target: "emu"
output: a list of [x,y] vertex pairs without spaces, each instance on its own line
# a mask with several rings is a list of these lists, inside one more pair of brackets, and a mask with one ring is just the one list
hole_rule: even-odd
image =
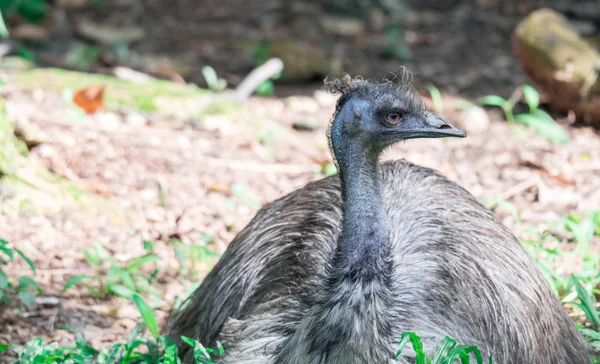
[[[313,182],[265,206],[235,238],[219,261],[181,311],[171,319],[167,331],[175,338],[185,335],[213,347],[218,339],[225,347],[225,356],[215,361],[220,364],[303,364],[414,363],[414,353],[394,357],[401,332],[414,331],[420,335],[426,348],[432,348],[447,335],[464,344],[475,345],[498,364],[589,364],[590,348],[552,292],[542,275],[514,235],[467,191],[434,171],[402,160],[378,164],[379,155],[390,145],[413,138],[465,137],[464,133],[434,114],[427,112],[420,97],[410,86],[410,74],[405,72],[393,82],[376,83],[349,76],[325,83],[331,92],[340,93],[328,132],[330,147],[339,175]],[[179,352],[185,362],[193,362],[193,349],[179,341]]]

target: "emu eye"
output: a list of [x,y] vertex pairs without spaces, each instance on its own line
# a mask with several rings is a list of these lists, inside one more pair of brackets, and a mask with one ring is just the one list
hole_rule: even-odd
[[391,112],[386,116],[386,120],[389,124],[394,125],[398,124],[399,123],[401,119],[401,115],[399,113],[395,112]]

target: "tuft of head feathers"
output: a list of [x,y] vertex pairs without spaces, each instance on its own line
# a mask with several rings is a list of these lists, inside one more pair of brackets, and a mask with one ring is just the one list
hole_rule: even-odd
[[358,97],[371,101],[375,103],[389,101],[393,98],[394,103],[399,103],[408,112],[417,114],[425,111],[426,107],[420,95],[413,89],[412,84],[413,78],[412,73],[404,67],[400,67],[395,73],[390,72],[393,77],[390,79],[385,79],[381,82],[374,82],[364,79],[360,76],[352,78],[349,74],[340,79],[325,79],[323,89],[333,94],[342,94],[337,101],[336,109],[334,118],[349,98]]
[[349,74],[339,79],[325,79],[323,89],[333,94],[341,94],[336,103],[336,107],[329,124],[327,131],[327,136],[329,147],[334,163],[339,171],[339,167],[332,149],[331,130],[333,122],[348,100],[355,98],[359,98],[371,102],[375,108],[380,107],[392,106],[399,108],[407,113],[418,115],[426,112],[426,107],[420,95],[413,89],[412,84],[413,78],[412,73],[404,67],[400,67],[395,73],[390,72],[393,77],[390,79],[385,79],[381,82],[374,82],[364,79],[360,76],[352,78]]

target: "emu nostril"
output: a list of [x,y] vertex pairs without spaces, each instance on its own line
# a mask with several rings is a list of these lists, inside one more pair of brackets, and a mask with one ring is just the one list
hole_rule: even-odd
[[439,129],[452,129],[452,127],[451,126],[447,124],[444,124],[440,126]]

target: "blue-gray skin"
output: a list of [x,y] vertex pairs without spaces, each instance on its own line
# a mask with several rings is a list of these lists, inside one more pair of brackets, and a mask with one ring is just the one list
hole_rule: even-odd
[[[439,118],[426,112],[420,99],[409,87],[406,77],[402,77],[400,85],[389,83],[376,84],[348,77],[328,84],[331,89],[342,93],[329,130],[330,144],[340,174],[314,182],[264,207],[230,244],[224,255],[181,312],[172,318],[167,333],[177,338],[181,335],[192,337],[211,347],[219,340],[227,353],[215,363],[248,364],[252,363],[303,364],[414,363],[414,354],[407,349],[401,358],[394,357],[401,332],[414,331],[423,339],[425,348],[431,349],[448,334],[460,343],[478,346],[484,355],[493,354],[495,364],[587,364],[591,350],[551,290],[535,264],[511,232],[467,191],[432,170],[401,161],[376,163],[383,149],[403,139],[465,135]],[[179,349],[186,362],[192,362],[192,348],[180,342]]]

